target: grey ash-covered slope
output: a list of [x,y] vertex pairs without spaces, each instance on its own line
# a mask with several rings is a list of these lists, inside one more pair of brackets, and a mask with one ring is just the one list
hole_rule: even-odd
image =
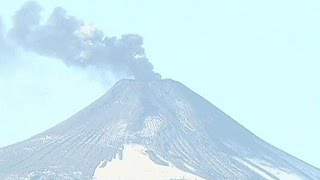
[[95,170],[102,161],[109,162],[120,152],[125,144],[138,144],[147,148],[150,159],[165,166],[164,160],[171,163],[180,169],[207,179],[280,179],[296,177],[300,179],[320,179],[320,170],[313,167],[271,146],[254,135],[207,101],[178,82],[171,80],[141,81],[133,80],[121,80],[102,97],[92,104],[72,117],[56,126],[25,141],[0,149],[0,179],[39,179],[43,180],[52,179],[92,179]]

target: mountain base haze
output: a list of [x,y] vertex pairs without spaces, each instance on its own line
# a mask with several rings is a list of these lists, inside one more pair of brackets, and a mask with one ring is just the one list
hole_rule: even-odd
[[47,180],[52,179],[144,179],[274,179],[307,179],[315,180],[320,179],[320,170],[272,146],[259,138],[200,96],[193,92],[182,84],[173,80],[166,79],[162,80],[121,80],[102,97],[72,117],[52,128],[25,141],[0,149],[0,179],[12,180],[33,179]]

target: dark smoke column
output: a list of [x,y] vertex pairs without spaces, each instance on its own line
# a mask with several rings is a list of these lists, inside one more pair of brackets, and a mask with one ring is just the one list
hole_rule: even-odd
[[3,48],[4,50],[5,45],[5,41],[3,33],[3,26],[1,16],[0,18],[0,51],[1,53]]
[[69,16],[63,8],[59,7],[54,10],[45,24],[40,24],[40,18],[41,6],[37,3],[33,1],[29,1],[22,6],[15,14],[14,19],[14,26],[10,32],[10,36],[15,42],[26,50],[34,52],[40,55],[57,58],[61,60],[69,66],[76,66],[85,67],[92,66],[103,71],[109,70],[117,74],[124,74],[140,80],[148,80],[161,79],[161,75],[153,71],[153,66],[146,57],[145,51],[143,47],[143,39],[140,35],[132,34],[123,35],[121,38],[111,37],[106,37],[103,32],[91,25],[87,24],[73,16]]

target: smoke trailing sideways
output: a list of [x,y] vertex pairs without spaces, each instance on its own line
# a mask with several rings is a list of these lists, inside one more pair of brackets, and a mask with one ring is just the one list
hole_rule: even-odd
[[4,29],[1,17],[0,18],[0,51],[1,53],[5,50],[7,45],[6,44],[4,34],[3,30],[4,32]]
[[5,33],[4,25],[3,25],[1,17],[0,18],[0,70],[2,70],[4,63],[9,59],[8,56],[13,54],[13,50],[12,49],[8,43],[6,38]]
[[105,36],[103,32],[75,17],[67,14],[66,10],[60,7],[56,7],[45,23],[40,23],[42,7],[37,2],[29,1],[24,4],[15,14],[13,18],[13,27],[9,32],[9,37],[17,44],[27,51],[31,51],[44,56],[53,57],[62,60],[67,66],[77,66],[84,67],[93,66],[101,70],[109,70],[117,74],[123,74],[141,80],[161,79],[161,75],[153,71],[153,66],[146,57],[145,51],[142,45],[144,40],[141,36],[134,34],[129,34],[123,35],[119,38]]

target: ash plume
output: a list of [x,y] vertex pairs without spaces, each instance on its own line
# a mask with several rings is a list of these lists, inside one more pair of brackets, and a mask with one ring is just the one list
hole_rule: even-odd
[[8,60],[9,55],[11,55],[13,54],[13,50],[9,44],[5,35],[5,31],[4,24],[3,25],[2,20],[0,16],[0,70],[2,70],[4,65]]
[[2,45],[3,41],[3,26],[2,19],[0,16],[0,40],[1,40],[0,42]]
[[6,42],[4,35],[4,28],[1,17],[0,18],[0,50],[1,56],[2,54],[6,48],[7,47]]
[[101,30],[96,29],[93,25],[87,24],[81,20],[67,14],[66,10],[60,7],[56,7],[45,23],[40,23],[41,17],[40,13],[42,8],[37,2],[29,1],[22,6],[15,14],[13,18],[13,27],[9,33],[9,37],[20,46],[24,49],[38,54],[44,56],[56,58],[62,60],[67,66],[75,66],[86,67],[93,66],[102,71],[107,70],[111,71],[116,74],[124,74],[140,80],[145,80],[160,79],[161,75],[153,71],[153,66],[146,57],[145,51],[142,46],[143,42],[143,38],[139,35],[131,34],[122,35],[121,38],[105,36]]
[[3,26],[1,18],[0,19],[0,66],[3,64],[5,52],[6,45],[3,33]]

